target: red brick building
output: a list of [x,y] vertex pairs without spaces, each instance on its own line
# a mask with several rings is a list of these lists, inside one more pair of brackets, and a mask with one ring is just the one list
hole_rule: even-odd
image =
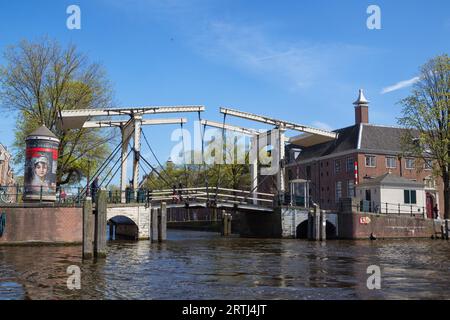
[[430,160],[425,163],[418,159],[402,156],[406,152],[402,149],[401,140],[405,130],[397,127],[369,124],[369,103],[360,89],[359,97],[354,103],[355,121],[353,125],[333,131],[339,134],[336,140],[313,145],[302,146],[303,135],[301,135],[290,141],[301,149],[298,155],[286,165],[287,180],[305,179],[310,181],[310,198],[324,209],[337,210],[340,199],[354,196],[355,185],[368,181],[389,172],[394,175],[425,184],[427,211],[428,216],[431,216],[434,205],[438,204],[439,212],[442,217],[443,200],[442,183],[433,179]]

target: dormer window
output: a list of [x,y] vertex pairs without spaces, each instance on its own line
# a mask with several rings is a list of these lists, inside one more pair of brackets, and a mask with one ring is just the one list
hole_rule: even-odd
[[424,169],[427,170],[432,170],[432,160],[430,159],[425,159],[424,164]]
[[414,169],[415,167],[415,159],[413,158],[406,158],[405,161],[405,168],[408,169]]

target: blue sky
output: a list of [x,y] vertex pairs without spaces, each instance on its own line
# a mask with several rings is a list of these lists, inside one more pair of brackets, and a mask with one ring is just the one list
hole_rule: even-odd
[[[396,102],[409,94],[410,86],[382,94],[384,89],[417,76],[419,66],[433,56],[450,51],[450,2],[446,0],[412,1],[399,0],[395,1],[331,0],[301,1],[212,0],[156,1],[148,0],[26,1],[1,1],[0,8],[0,50],[23,39],[33,40],[45,35],[64,43],[73,43],[93,61],[102,63],[114,85],[116,106],[199,104],[207,106],[204,118],[219,121],[223,120],[217,108],[225,106],[314,126],[334,129],[354,124],[353,104],[359,88],[363,88],[370,103],[370,123],[395,125],[401,110]],[[175,142],[170,142],[170,135],[174,127],[146,127],[144,131],[163,161],[167,159]],[[0,142],[7,146],[12,145],[15,114],[8,114],[0,119]],[[66,9],[71,3],[81,7],[81,30],[66,29]],[[373,3],[381,8],[381,30],[370,30],[366,27],[367,7]],[[257,128],[261,125],[229,117],[227,122]],[[191,125],[195,117],[190,115]]]

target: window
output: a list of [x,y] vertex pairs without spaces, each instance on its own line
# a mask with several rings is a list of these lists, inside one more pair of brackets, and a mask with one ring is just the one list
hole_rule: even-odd
[[346,168],[347,172],[352,172],[354,169],[354,159],[352,158],[347,158],[346,164]]
[[429,177],[424,178],[425,187],[431,189],[435,189],[436,187],[436,182],[433,178],[432,176],[427,176]]
[[342,197],[342,183],[343,182],[339,181],[337,182],[336,183],[336,202],[340,200]]
[[367,155],[365,157],[365,163],[366,167],[376,167],[376,157],[377,156]]
[[407,204],[416,204],[416,190],[404,190],[404,203]]
[[307,166],[306,169],[306,178],[307,180],[311,180],[311,166]]
[[430,159],[425,159],[424,168],[426,170],[432,170],[432,160]]
[[405,160],[406,164],[405,165],[406,169],[414,169],[415,167],[415,159],[413,158],[406,158]]
[[341,168],[341,164],[340,160],[335,160],[335,174],[341,173],[340,172]]
[[354,195],[354,181],[352,180],[348,180],[347,196],[349,197],[353,197]]
[[386,168],[396,168],[396,158],[394,157],[386,157]]

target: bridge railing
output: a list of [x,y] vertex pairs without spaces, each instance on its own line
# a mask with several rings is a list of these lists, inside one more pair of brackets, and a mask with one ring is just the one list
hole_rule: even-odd
[[28,190],[22,185],[17,184],[15,185],[10,185],[0,186],[0,206],[17,205],[22,205],[24,202],[24,195],[32,192],[33,198],[33,202],[36,203],[42,202],[48,203],[47,199],[49,195],[55,195],[54,201],[50,201],[56,206],[78,206],[82,204],[81,189],[80,187],[52,187],[40,185],[41,186],[27,186]]
[[154,202],[163,201],[174,203],[181,203],[197,201],[198,202],[207,202],[214,203],[222,202],[236,204],[243,204],[273,207],[274,199],[274,195],[269,193],[253,192],[243,190],[224,188],[217,188],[213,187],[209,188],[205,187],[199,187],[197,188],[187,188],[173,189],[155,190],[149,193],[150,201]]

